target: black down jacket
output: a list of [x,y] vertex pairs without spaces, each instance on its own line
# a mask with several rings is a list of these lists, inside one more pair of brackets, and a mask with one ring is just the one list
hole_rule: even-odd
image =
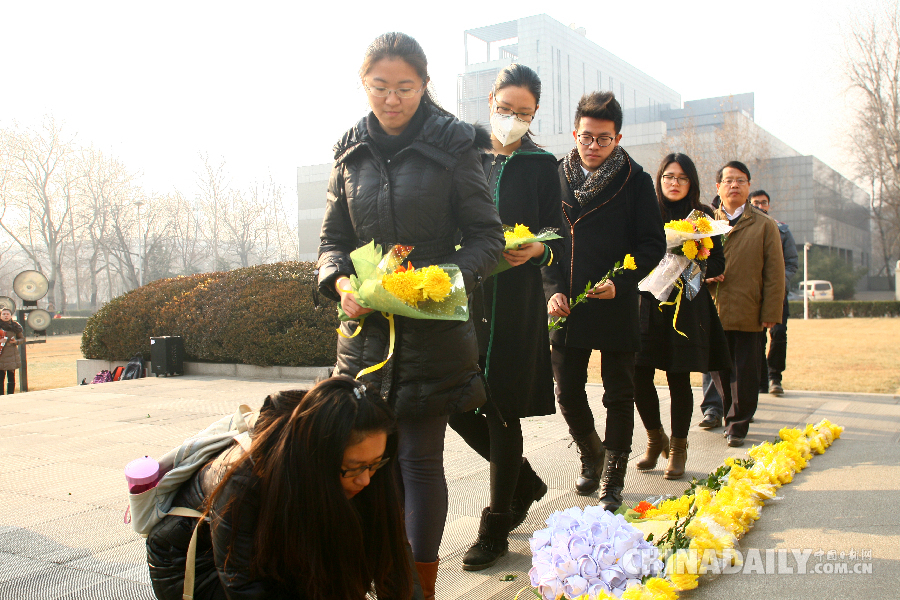
[[[491,145],[487,132],[448,116],[431,112],[411,143],[388,160],[383,157],[368,132],[365,117],[335,145],[335,163],[330,177],[318,259],[320,291],[326,296],[339,301],[334,285],[338,276],[354,274],[349,252],[373,240],[385,250],[397,244],[416,246],[408,259],[416,268],[447,263],[459,265],[469,294],[495,268],[504,245],[501,223],[490,196],[482,167],[479,148]],[[361,378],[394,406],[397,416],[406,420],[470,410],[484,403],[485,395],[478,368],[478,349],[472,322],[394,318],[397,334],[393,357],[386,366]],[[355,376],[362,370],[387,359],[389,343],[388,321],[378,312],[367,316],[361,332],[351,339],[338,337],[336,374]],[[350,335],[359,327],[357,320],[341,324],[343,333]],[[460,239],[461,249],[454,249]]]

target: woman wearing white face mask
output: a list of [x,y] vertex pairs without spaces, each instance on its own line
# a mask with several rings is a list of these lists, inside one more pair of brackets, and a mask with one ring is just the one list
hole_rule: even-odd
[[[484,294],[473,294],[473,314],[479,345],[480,361],[489,385],[491,398],[480,414],[469,412],[451,416],[449,424],[478,453],[490,462],[491,501],[483,511],[477,540],[463,558],[464,570],[481,570],[494,564],[508,549],[508,533],[524,521],[531,504],[542,497],[548,489],[522,456],[523,442],[520,421],[522,417],[554,414],[555,408],[545,302],[540,269],[560,254],[560,239],[544,243],[537,242],[504,252],[504,258],[514,267],[485,280]],[[528,132],[539,104],[541,84],[536,72],[526,66],[513,64],[500,71],[489,98],[491,112],[492,150],[482,155],[483,169],[503,224],[524,224],[535,234],[545,228],[562,228],[560,189],[555,156],[535,146]]]

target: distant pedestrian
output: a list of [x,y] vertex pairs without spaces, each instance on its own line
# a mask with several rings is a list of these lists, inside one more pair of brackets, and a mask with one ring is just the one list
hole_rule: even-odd
[[0,351],[0,395],[3,395],[3,381],[6,380],[6,394],[14,394],[16,381],[16,370],[20,368],[21,364],[20,354],[18,346],[26,341],[22,326],[13,319],[12,311],[4,307],[0,312],[0,343],[2,347]]
[[[771,340],[767,357],[765,352],[767,340],[766,331],[762,332],[760,339],[761,362],[760,367],[760,393],[769,393],[775,395],[782,395],[784,391],[782,384],[782,375],[786,365],[787,321],[789,314],[789,306],[787,295],[791,280],[794,276],[799,266],[799,259],[796,244],[792,234],[787,224],[776,219],[776,223],[780,232],[785,268],[785,296],[783,306],[782,322],[769,329]],[[763,190],[758,190],[750,193],[750,203],[769,215],[772,203],[768,194]]]
[[722,202],[716,213],[717,219],[727,219],[732,228],[723,242],[727,268],[721,276],[706,279],[715,300],[731,353],[732,367],[730,371],[722,370],[711,374],[722,396],[728,446],[742,446],[758,404],[759,382],[759,333],[781,321],[784,295],[784,264],[780,233],[774,220],[748,202],[750,177],[749,169],[741,162],[731,161],[717,172],[717,190]]
[[[690,381],[690,372],[706,372],[729,368],[727,341],[714,305],[706,286],[702,287],[692,300],[682,297],[677,316],[677,332],[675,299],[679,290],[673,290],[668,304],[662,305],[650,292],[642,292],[640,298],[642,346],[636,356],[635,377],[635,404],[648,435],[648,446],[645,456],[635,464],[638,470],[649,470],[655,468],[660,455],[669,459],[663,476],[668,479],[679,479],[684,475],[687,452],[687,439],[694,401]],[[679,153],[667,155],[660,165],[656,178],[656,188],[663,223],[684,219],[695,209],[713,218],[713,209],[700,203],[700,186],[696,167],[688,156]],[[666,435],[661,420],[658,394],[653,382],[656,369],[666,371],[671,405],[671,440]],[[709,256],[704,262],[707,277],[713,278],[725,271],[725,260],[720,236],[714,236]]]

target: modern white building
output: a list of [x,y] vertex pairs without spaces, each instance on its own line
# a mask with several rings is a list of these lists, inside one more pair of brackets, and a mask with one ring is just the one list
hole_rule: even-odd
[[457,113],[462,120],[487,124],[489,120],[488,95],[499,71],[515,61],[535,69],[542,82],[541,107],[531,128],[540,144],[558,156],[571,149],[575,107],[584,93],[601,90],[612,91],[623,107],[626,125],[658,121],[663,111],[681,107],[681,95],[588,39],[584,28],[567,26],[543,14],[464,31],[465,61],[464,72],[459,75]]

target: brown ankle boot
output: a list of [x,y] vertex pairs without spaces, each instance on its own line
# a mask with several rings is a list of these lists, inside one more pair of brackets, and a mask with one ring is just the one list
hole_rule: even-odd
[[649,470],[656,467],[659,455],[665,458],[669,457],[669,438],[667,437],[663,428],[656,430],[647,430],[648,440],[648,444],[645,457],[638,461],[635,465],[638,470]]
[[439,560],[431,563],[424,563],[416,562],[415,565],[423,593],[424,600],[434,600],[435,596],[435,588],[438,571]]
[[669,479],[679,479],[684,475],[688,444],[687,438],[678,438],[673,436],[670,440],[671,445],[668,458],[669,460],[668,465],[664,473],[664,478]]

